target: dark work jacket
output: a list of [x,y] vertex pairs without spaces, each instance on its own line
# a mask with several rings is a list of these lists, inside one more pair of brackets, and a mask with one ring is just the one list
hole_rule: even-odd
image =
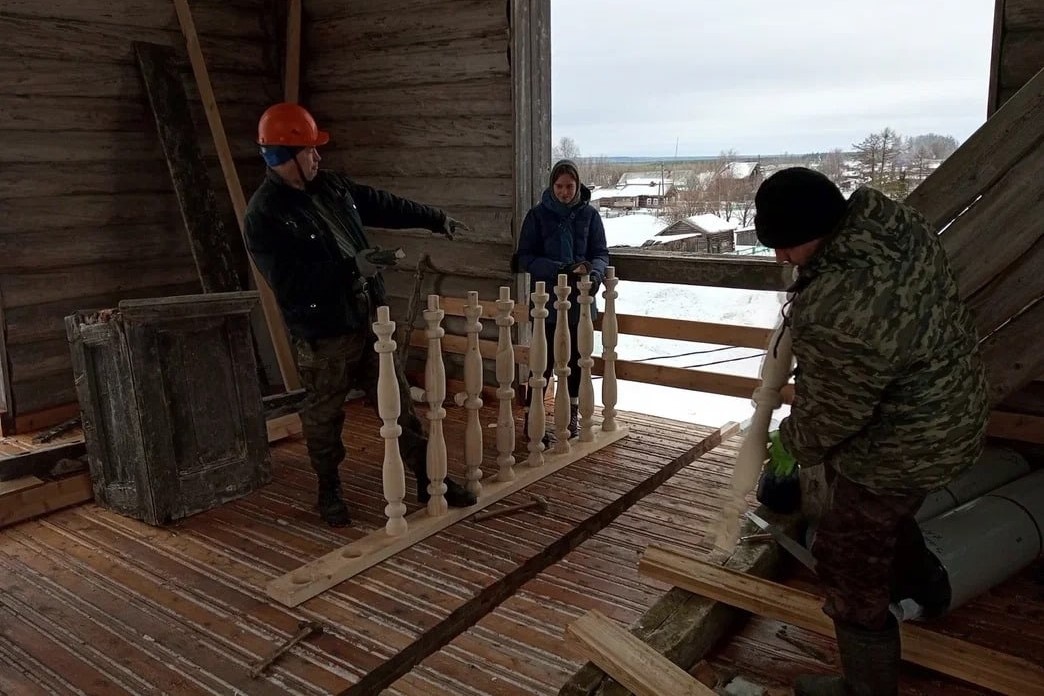
[[[541,202],[530,210],[524,219],[518,247],[518,270],[530,273],[532,291],[537,281],[543,281],[549,295],[547,323],[555,324],[557,319],[554,288],[558,284],[558,273],[565,273],[567,268],[581,261],[587,261],[591,267],[592,293],[596,292],[609,264],[609,256],[603,223],[597,210],[590,205],[590,190],[581,185],[580,200],[571,207],[556,200],[550,188],[543,192]],[[578,276],[569,274],[571,288],[569,317],[572,325],[579,323]],[[597,318],[597,303],[592,303],[592,319]]]
[[[371,247],[363,227],[441,229],[445,219],[445,212],[354,182],[340,174],[322,171],[302,191],[286,184],[274,171],[268,170],[265,180],[251,198],[245,214],[245,234],[247,248],[260,272],[271,286],[291,335],[307,340],[346,335],[369,327],[370,319],[366,314],[366,303],[359,300],[363,285],[354,257],[346,259],[338,247],[330,225],[337,225],[345,232],[356,251]],[[383,282],[379,275],[367,283],[371,301],[384,302]]]

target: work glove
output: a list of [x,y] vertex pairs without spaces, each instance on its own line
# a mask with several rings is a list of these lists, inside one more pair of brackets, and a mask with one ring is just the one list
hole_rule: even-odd
[[447,215],[446,215],[441,228],[434,231],[437,234],[444,235],[448,240],[453,240],[455,235],[458,230],[462,230],[466,232],[470,232],[470,228],[466,224]]
[[782,444],[779,431],[775,430],[769,433],[766,462],[759,480],[756,496],[757,500],[776,513],[785,514],[795,512],[800,508],[801,498],[799,467],[795,459]]
[[398,260],[405,257],[405,253],[401,248],[385,250],[378,246],[359,251],[356,255],[355,260],[360,273],[365,278],[373,278],[382,270],[390,266],[396,265]]

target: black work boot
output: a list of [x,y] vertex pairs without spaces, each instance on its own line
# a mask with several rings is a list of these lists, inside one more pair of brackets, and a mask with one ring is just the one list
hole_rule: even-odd
[[802,676],[797,679],[794,690],[795,696],[898,696],[898,679],[901,651],[899,625],[893,616],[889,615],[889,622],[886,628],[876,631],[836,621],[834,623],[842,666],[842,676],[826,675]]
[[[415,475],[417,486],[417,493],[418,503],[427,504],[431,497],[428,488],[430,481],[426,471],[426,448],[418,448],[417,452],[410,457],[411,467]],[[449,507],[468,507],[477,503],[477,498],[463,486],[447,476],[444,480],[447,489],[444,495]]]
[[348,509],[342,498],[339,478],[323,478],[319,480],[318,501],[318,509],[321,519],[334,528],[348,526],[351,520]]
[[578,413],[579,406],[576,404],[570,404],[570,418],[568,427],[570,436],[571,439],[578,437],[579,433],[579,411]]

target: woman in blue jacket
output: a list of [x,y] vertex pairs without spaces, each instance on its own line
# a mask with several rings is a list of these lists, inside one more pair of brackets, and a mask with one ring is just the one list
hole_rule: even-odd
[[[598,211],[589,204],[591,191],[581,184],[577,167],[571,160],[560,160],[552,169],[548,187],[542,194],[541,202],[529,211],[523,223],[518,248],[518,270],[531,274],[531,291],[537,281],[543,281],[550,296],[545,327],[548,351],[547,367],[543,376],[549,382],[554,366],[554,336],[557,319],[554,290],[560,273],[568,274],[571,286],[569,320],[571,339],[570,373],[567,381],[570,400],[570,438],[578,435],[578,399],[580,380],[579,355],[577,337],[580,314],[578,283],[585,274],[589,274],[593,283],[591,294],[595,293],[610,262],[603,224]],[[592,319],[597,318],[597,306],[592,304]],[[545,435],[545,445],[551,438]]]

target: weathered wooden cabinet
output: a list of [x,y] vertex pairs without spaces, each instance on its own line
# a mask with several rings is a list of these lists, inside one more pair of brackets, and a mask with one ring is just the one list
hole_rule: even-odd
[[114,310],[77,313],[65,319],[96,502],[119,512],[156,525],[197,513],[243,495],[271,480],[268,446],[250,328],[250,312],[258,300],[257,292],[235,292],[124,301]]

